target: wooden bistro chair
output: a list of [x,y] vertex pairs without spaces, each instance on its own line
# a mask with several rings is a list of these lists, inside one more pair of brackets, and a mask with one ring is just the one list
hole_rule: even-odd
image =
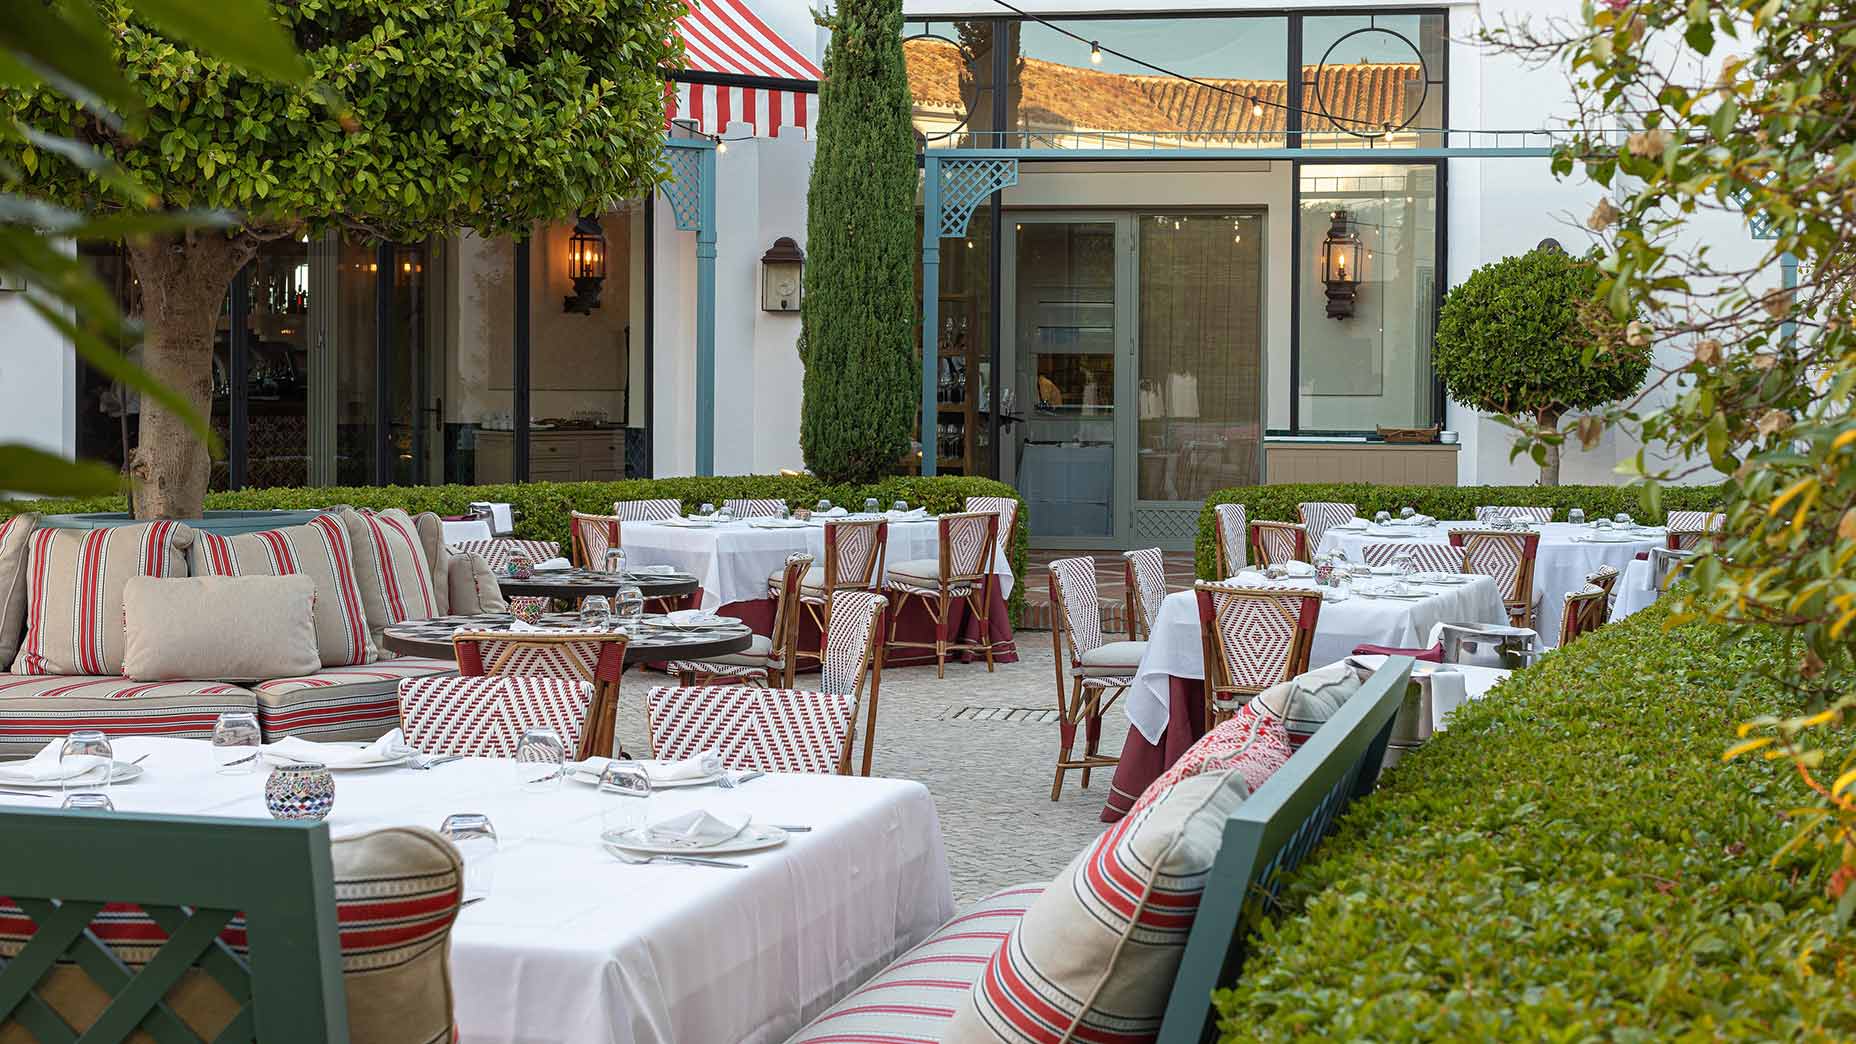
[[1467,572],[1464,552],[1462,548],[1444,544],[1385,541],[1365,544],[1360,551],[1367,565],[1379,567],[1392,565],[1400,555],[1410,554],[1420,572],[1461,573]]
[[596,570],[604,568],[605,555],[608,550],[621,546],[620,517],[589,514],[574,511],[570,513],[571,563],[577,567]]
[[889,605],[883,596],[863,591],[839,591],[834,598],[819,691],[741,686],[656,687],[647,696],[647,720],[654,758],[682,759],[714,749],[728,768],[770,771],[850,774],[860,711],[865,718],[861,775],[870,776],[881,678],[883,617]]
[[1309,544],[1306,527],[1302,524],[1263,520],[1257,520],[1250,523],[1253,547],[1256,553],[1256,563],[1259,568],[1291,561],[1308,561]]
[[[399,715],[407,744],[425,754],[499,758],[514,758],[525,730],[551,727],[561,738],[565,748],[581,759],[591,756],[583,741],[589,730],[588,713],[593,701],[593,684],[581,679],[562,675],[499,674],[494,676],[433,676],[402,680],[398,691]],[[592,753],[611,753],[609,747]]]
[[781,685],[790,689],[794,683],[794,664],[793,651],[796,647],[800,613],[794,593],[801,588],[801,578],[812,568],[813,556],[802,552],[788,555],[780,591],[775,597],[775,616],[769,636],[754,635],[748,650],[704,661],[673,660],[665,666],[668,671],[678,675],[681,685],[747,684],[771,686],[774,674],[781,675]]
[[[1060,745],[1050,800],[1058,801],[1066,772],[1081,769],[1083,787],[1087,788],[1093,768],[1116,766],[1119,758],[1098,753],[1103,715],[1132,684],[1147,643],[1139,641],[1106,642],[1103,637],[1094,558],[1080,557],[1053,561],[1049,566],[1049,591],[1053,612],[1053,641],[1059,715]],[[1084,726],[1085,748],[1081,757],[1072,756],[1079,724]]]
[[1153,628],[1168,590],[1163,552],[1158,547],[1124,552],[1124,589],[1126,593],[1126,617],[1131,635],[1151,640]]
[[1214,506],[1214,561],[1216,575],[1221,578],[1231,577],[1248,565],[1247,547],[1249,527],[1246,506],[1242,504],[1219,504]]
[[542,676],[590,684],[593,689],[576,757],[611,756],[616,749],[616,718],[628,636],[618,632],[558,630],[538,632],[458,631],[452,638],[460,675],[467,677],[490,675]]
[[[888,530],[888,519],[831,520],[825,524],[823,537],[824,553],[822,566],[813,566],[803,574],[798,601],[802,611],[814,621],[821,636],[821,646],[829,632],[829,618],[835,593],[858,590],[877,595],[882,582]],[[783,570],[769,577],[769,595],[775,599],[782,598],[786,577]],[[822,660],[825,650],[807,650],[794,647],[793,658],[803,657],[816,661]]]
[[1563,647],[1578,637],[1603,625],[1606,618],[1606,591],[1601,587],[1588,583],[1578,591],[1565,593],[1559,643]]
[[1459,529],[1449,532],[1450,545],[1463,549],[1468,572],[1492,576],[1499,588],[1513,626],[1532,628],[1535,624],[1535,605],[1533,593],[1533,576],[1540,534],[1493,530]]
[[1195,584],[1200,619],[1206,677],[1206,728],[1228,716],[1256,693],[1308,671],[1314,633],[1322,604],[1318,594],[1270,589],[1254,589],[1202,581]]
[[991,512],[999,518],[996,536],[996,544],[999,556],[1009,562],[1017,530],[1018,513],[1020,502],[1016,497],[985,496],[976,495],[965,498],[963,510],[967,512]]
[[1615,586],[1620,576],[1619,569],[1609,565],[1603,565],[1585,576],[1585,584],[1600,588],[1604,592],[1606,603],[1606,611],[1602,619],[1609,620],[1610,608],[1613,603]]
[[1489,524],[1499,519],[1539,523],[1543,524],[1551,521],[1553,512],[1552,507],[1491,505],[1475,507],[1475,521],[1480,524]]
[[[982,651],[990,674],[994,669],[994,647],[990,630],[990,609],[996,578],[991,567],[1000,516],[983,511],[941,515],[938,520],[938,554],[935,559],[907,561],[889,566],[885,590],[893,600],[894,612],[890,614],[888,645],[897,648],[934,648],[938,678],[945,678],[945,662],[950,651]],[[895,637],[902,612],[911,598],[920,599],[935,627],[934,642],[900,641]],[[951,632],[956,610],[963,601],[978,627],[979,637],[973,642],[957,642]]]
[[735,518],[775,518],[783,516],[787,511],[787,502],[783,499],[737,499],[724,500],[724,506]]
[[682,502],[674,498],[659,498],[625,501],[616,501],[613,506],[613,515],[623,521],[663,521],[680,517],[682,513]]
[[1666,519],[1666,548],[1671,551],[1692,551],[1705,539],[1724,531],[1726,517],[1724,513],[1692,511],[1670,511]]
[[1329,528],[1352,520],[1357,514],[1356,505],[1350,503],[1328,502],[1303,502],[1298,505],[1299,516],[1307,531],[1307,548],[1311,551],[1319,548],[1322,537]]

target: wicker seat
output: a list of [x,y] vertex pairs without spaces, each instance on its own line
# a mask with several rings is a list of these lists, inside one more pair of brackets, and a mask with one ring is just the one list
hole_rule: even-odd
[[575,566],[590,569],[603,569],[606,551],[621,546],[621,518],[617,516],[605,516],[571,511],[570,515],[571,561]]
[[504,677],[457,676],[410,679],[400,684],[398,696],[401,725],[407,744],[423,753],[499,758],[515,757],[521,737],[527,729],[547,727],[559,734],[566,750],[583,752],[593,688],[587,681],[571,676],[500,672]]
[[616,748],[616,715],[628,636],[617,632],[564,630],[543,632],[459,631],[452,638],[460,674],[466,677],[489,675],[537,676],[568,679],[592,685],[594,694],[587,710],[587,723],[578,746],[578,757],[610,756]]
[[626,501],[616,501],[613,506],[613,515],[623,521],[662,521],[680,517],[682,513],[682,502],[674,498],[663,498]]
[[1482,524],[1488,524],[1500,519],[1539,523],[1543,524],[1551,521],[1553,511],[1552,507],[1490,505],[1475,508],[1475,522]]
[[[895,612],[891,614],[888,643],[892,647],[934,648],[938,677],[944,677],[947,656],[950,651],[976,651],[984,654],[989,673],[994,670],[994,646],[990,632],[992,596],[996,579],[991,567],[1000,516],[983,511],[942,515],[938,521],[938,555],[936,559],[901,562],[889,567],[885,588],[894,602]],[[910,599],[920,599],[935,627],[934,642],[899,641],[895,635],[902,612]],[[955,608],[964,601],[978,627],[978,638],[971,642],[956,642],[951,635]]]
[[1168,590],[1163,552],[1158,547],[1124,552],[1124,586],[1127,601],[1126,612],[1131,634],[1151,639],[1153,628]]
[[1327,502],[1304,502],[1297,505],[1300,519],[1307,531],[1307,550],[1319,549],[1322,537],[1329,528],[1352,520],[1357,514],[1356,505],[1349,503]]
[[1692,551],[1705,539],[1724,531],[1726,519],[1725,513],[1692,511],[1670,511],[1666,519],[1666,548],[1672,551]]
[[1449,532],[1450,545],[1463,549],[1468,572],[1491,576],[1495,579],[1513,625],[1530,628],[1535,625],[1535,601],[1533,593],[1533,575],[1540,537],[1538,533],[1471,529],[1460,529]]
[[784,517],[788,511],[787,502],[783,499],[744,499],[736,498],[724,500],[724,508],[737,518],[775,518]]
[[[828,521],[824,528],[824,560],[822,566],[813,566],[803,574],[800,584],[799,606],[816,624],[822,640],[829,632],[829,618],[835,594],[846,591],[878,592],[883,577],[888,528],[887,519],[852,519]],[[769,596],[777,599],[782,597],[786,578],[783,570],[769,577]],[[821,661],[825,650],[808,650],[795,647],[793,657]]]
[[1595,630],[1604,624],[1606,615],[1606,592],[1604,588],[1589,583],[1577,591],[1565,593],[1559,642],[1562,647],[1589,631]]
[[968,496],[962,509],[966,512],[989,512],[997,515],[999,519],[996,536],[996,545],[1000,557],[1009,562],[1017,531],[1017,524],[1020,501],[1014,497],[984,496]]
[[1460,548],[1444,544],[1386,541],[1365,544],[1361,550],[1364,561],[1371,566],[1380,567],[1392,565],[1403,555],[1410,555],[1420,572],[1461,573],[1467,572],[1464,550]]
[[795,553],[788,556],[783,581],[776,596],[775,614],[770,636],[753,635],[749,648],[741,652],[702,661],[679,660],[668,663],[665,669],[679,676],[681,685],[729,683],[771,685],[774,673],[782,674],[782,686],[791,688],[794,681],[793,651],[797,641],[799,612],[796,599],[787,593],[801,588],[803,577],[813,570],[811,554]]

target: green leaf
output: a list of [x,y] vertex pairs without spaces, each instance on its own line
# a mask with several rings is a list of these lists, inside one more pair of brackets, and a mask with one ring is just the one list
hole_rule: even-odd
[[119,492],[122,485],[121,477],[115,469],[97,462],[73,461],[37,448],[20,444],[0,444],[0,490],[19,495],[64,497],[108,495]]
[[162,31],[198,49],[248,71],[282,83],[304,84],[309,74],[292,41],[271,15],[271,4],[263,0],[133,0],[133,10]]
[[49,4],[32,0],[9,0],[0,23],[0,45],[14,61],[14,68],[23,67],[94,112],[115,112],[137,116],[143,111],[140,96],[121,75],[113,61],[99,59],[114,53],[111,39],[90,4],[68,0]]

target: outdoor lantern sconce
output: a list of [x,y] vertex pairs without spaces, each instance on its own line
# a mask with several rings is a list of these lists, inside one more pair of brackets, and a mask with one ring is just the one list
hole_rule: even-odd
[[606,274],[606,241],[597,217],[585,216],[578,219],[568,242],[568,272],[573,281],[574,293],[564,299],[563,312],[588,315],[599,306],[600,293]]
[[1320,277],[1326,288],[1327,303],[1326,314],[1330,319],[1343,320],[1353,317],[1360,276],[1362,251],[1359,233],[1354,228],[1347,212],[1342,209],[1331,213],[1331,226],[1322,244]]
[[761,259],[763,267],[763,310],[770,312],[792,312],[799,310],[802,293],[804,254],[791,237],[779,237]]

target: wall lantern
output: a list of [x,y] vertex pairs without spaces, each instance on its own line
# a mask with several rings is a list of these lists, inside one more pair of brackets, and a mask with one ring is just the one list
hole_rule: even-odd
[[1345,210],[1331,212],[1331,226],[1322,244],[1320,279],[1327,287],[1326,315],[1332,319],[1342,320],[1353,317],[1360,276],[1362,250],[1360,237]]
[[791,237],[779,237],[761,259],[763,267],[763,310],[771,312],[792,312],[799,310],[802,293],[804,254]]
[[579,218],[568,241],[568,273],[573,282],[574,293],[564,299],[563,312],[588,315],[599,306],[599,297],[606,274],[606,241],[597,218],[589,216]]

